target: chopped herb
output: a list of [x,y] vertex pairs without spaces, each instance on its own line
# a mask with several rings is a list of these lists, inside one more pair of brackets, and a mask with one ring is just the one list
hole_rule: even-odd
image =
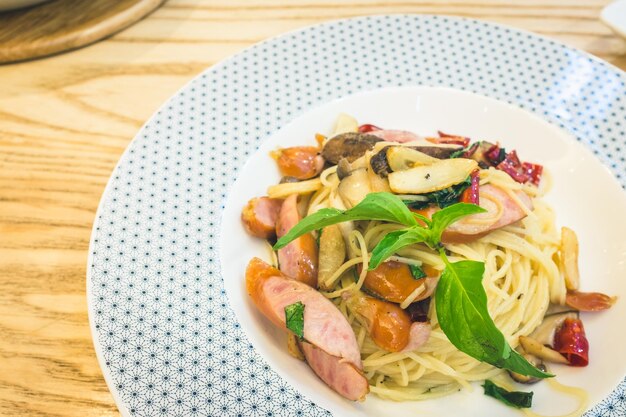
[[530,408],[532,405],[533,392],[509,391],[495,384],[489,380],[485,380],[483,385],[485,395],[493,397],[509,406],[517,408]]
[[427,276],[420,266],[411,264],[409,267],[411,273],[414,279],[418,280]]
[[304,337],[303,331],[304,323],[304,304],[299,301],[290,305],[289,305],[284,308],[285,314],[286,323],[286,327],[290,330],[302,340]]

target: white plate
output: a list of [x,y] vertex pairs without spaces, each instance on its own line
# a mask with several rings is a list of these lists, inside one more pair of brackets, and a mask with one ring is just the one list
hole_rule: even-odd
[[[275,357],[255,350],[229,304],[223,283],[240,284],[243,276],[222,276],[219,260],[221,220],[226,197],[245,162],[268,137],[311,109],[349,95],[388,87],[443,86],[474,92],[515,104],[564,129],[594,152],[625,187],[626,78],[621,71],[581,52],[532,34],[473,20],[433,16],[372,16],[333,22],[293,32],[252,47],[204,72],[169,100],[140,131],[115,168],[100,204],[91,240],[87,282],[89,314],[94,344],[106,381],[124,417],[165,415],[328,416],[324,406],[335,397],[317,392],[319,405],[299,391],[304,384],[283,378],[285,369],[274,371]],[[609,384],[619,370],[616,361],[592,390],[595,399],[608,395],[589,415],[626,416],[625,384],[610,393]],[[574,195],[568,186],[580,191],[577,196],[583,202],[592,200],[611,184],[561,181],[550,198]],[[596,362],[598,340],[611,345],[602,332],[616,339],[621,331],[609,312],[609,319],[596,326],[593,321],[604,319],[604,314],[585,320],[591,328],[592,360]],[[614,227],[581,234],[584,257],[606,244],[606,250],[616,250],[625,241],[603,239],[618,229]],[[538,148],[519,147],[525,158],[542,160],[553,158],[558,171],[561,135],[557,133]],[[423,131],[445,126],[472,135],[465,123],[457,127],[444,113],[431,125],[413,126],[400,109],[393,125]],[[585,271],[585,287],[611,292],[614,287],[596,284],[596,280],[618,271],[602,269]],[[579,228],[581,202],[575,201],[567,210],[559,210],[559,222]],[[370,107],[353,110],[375,123],[388,109]],[[310,123],[310,131],[328,129],[332,114]],[[259,178],[249,194],[262,193],[270,177]],[[609,218],[622,218],[616,207],[598,204],[593,213],[614,209]],[[294,366],[299,375],[319,385],[308,370]],[[231,262],[242,267],[248,259],[239,253]],[[526,131],[506,131],[519,141]],[[500,409],[492,401],[483,416]],[[480,129],[495,129],[500,124],[490,123]],[[310,140],[308,132],[293,143]],[[239,230],[232,239],[243,238]]]
[[[243,228],[240,218],[241,209],[251,197],[265,195],[268,186],[278,183],[280,176],[269,153],[272,149],[297,145],[315,145],[314,134],[330,132],[338,113],[346,112],[362,123],[370,123],[392,129],[402,129],[433,136],[440,130],[478,139],[497,140],[507,149],[516,149],[521,158],[543,164],[553,177],[553,189],[546,198],[556,210],[558,222],[577,231],[581,244],[582,290],[626,295],[626,284],[620,278],[626,275],[626,218],[616,218],[615,213],[626,213],[626,195],[612,176],[589,151],[563,131],[535,116],[516,107],[481,96],[447,88],[405,87],[380,90],[356,95],[337,100],[310,111],[283,128],[266,141],[244,167],[230,193],[224,212],[220,241],[222,272],[228,297],[240,323],[257,350],[280,375],[301,392],[321,406],[338,415],[356,415],[379,416],[386,413],[393,415],[447,415],[484,416],[486,408],[500,416],[517,416],[518,412],[484,396],[479,385],[472,393],[464,391],[447,398],[413,403],[398,403],[382,400],[371,394],[363,404],[346,401],[332,391],[303,363],[287,355],[285,333],[276,329],[255,308],[245,291],[244,276],[247,261],[255,256],[269,261],[269,253],[261,240],[250,237]],[[621,302],[609,311],[599,314],[582,314],[591,348],[590,364],[587,368],[553,367],[559,382],[584,388],[589,392],[592,403],[598,402],[621,380],[626,369],[623,347],[626,343],[626,333],[616,332],[610,325],[626,315],[626,303]],[[550,415],[564,414],[572,409],[571,399],[554,393],[545,383],[532,386],[535,396],[533,410]]]

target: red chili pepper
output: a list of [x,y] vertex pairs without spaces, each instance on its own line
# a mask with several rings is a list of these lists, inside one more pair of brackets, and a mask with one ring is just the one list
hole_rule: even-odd
[[554,341],[554,350],[562,354],[569,361],[569,365],[574,366],[583,367],[588,365],[588,360],[589,344],[586,338],[582,321],[578,319],[566,318],[560,328],[555,332]]
[[528,182],[529,178],[522,165],[519,159],[515,150],[507,153],[505,159],[496,166],[496,168],[505,172],[511,176],[515,181],[520,183],[524,183]]
[[479,170],[475,170],[470,174],[471,178],[471,183],[469,187],[463,191],[460,198],[460,202],[469,203],[479,205],[479,180],[480,182],[479,174]]
[[543,170],[543,166],[542,165],[526,162],[522,163],[522,167],[525,172],[529,178],[530,182],[535,185],[539,185],[541,178]]
[[487,150],[484,154],[485,156],[494,167],[504,160],[504,149],[499,147],[499,143],[497,143]]
[[381,128],[371,124],[363,124],[358,127],[358,132],[362,133],[366,133],[379,130],[383,130]]

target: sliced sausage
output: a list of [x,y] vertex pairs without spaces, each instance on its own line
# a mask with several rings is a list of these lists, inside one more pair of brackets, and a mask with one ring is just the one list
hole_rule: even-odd
[[280,149],[271,153],[272,157],[276,160],[279,170],[283,176],[293,177],[299,180],[305,180],[315,177],[320,174],[324,166],[324,159],[320,156],[318,148],[314,147],[299,146]]
[[366,329],[375,344],[381,348],[391,352],[400,352],[408,347],[412,350],[424,343],[431,331],[425,336],[424,323],[412,323],[410,315],[396,304],[374,298],[357,291],[346,295],[346,302],[348,307]]
[[[481,213],[468,216],[450,225],[444,232],[441,240],[445,243],[461,243],[471,241],[479,238],[494,230],[507,226],[526,217],[526,213],[518,204],[514,199],[501,188],[492,184],[480,185],[479,191],[480,199],[480,206],[488,211],[485,213]],[[514,195],[529,209],[533,209],[532,201],[528,195],[522,191],[517,191]],[[416,211],[422,214],[429,218],[440,209],[436,207],[430,207],[423,210]]]
[[[418,288],[427,285],[426,279],[415,279],[412,274],[408,265],[406,264],[394,261],[387,261],[382,263],[375,269],[368,272],[363,283],[363,287],[370,293],[375,296],[394,303],[401,303]],[[427,287],[413,302],[419,301],[430,296],[433,292]],[[436,277],[439,274],[430,270],[425,271],[430,276]]]
[[353,401],[363,401],[369,390],[369,384],[362,371],[354,365],[328,353],[318,347],[306,342],[301,342],[300,346],[307,362],[313,370],[328,386],[341,395],[346,398]]
[[376,130],[368,133],[371,135],[377,136],[385,141],[403,143],[417,141],[421,140],[423,138],[416,134],[408,131],[398,130]]
[[276,236],[276,223],[283,200],[266,197],[256,197],[249,201],[242,211],[241,218],[244,226],[247,232],[252,235],[260,238],[269,239]]
[[[317,288],[318,262],[318,249],[314,237],[309,233],[294,240],[284,247],[278,250],[279,269],[288,276],[305,283],[313,288]],[[288,197],[282,204],[276,224],[276,233],[278,238],[283,236],[301,220],[298,208],[297,195],[294,194]]]
[[280,328],[286,329],[285,310],[286,306],[299,302],[304,303],[304,339],[327,353],[353,365],[358,369],[362,369],[362,365],[357,341],[351,326],[336,306],[329,300],[316,290],[307,285],[286,276],[280,271],[257,258],[253,258],[248,265],[246,272],[246,288],[249,295],[262,314]]
[[305,341],[300,341],[299,346],[308,364],[318,376],[330,387],[345,398],[355,401],[362,400],[369,391],[369,385],[362,372],[362,364],[358,344],[349,323],[332,302],[311,287],[285,276],[279,271],[257,258],[253,258],[250,262],[246,271],[246,290],[261,313],[277,326],[286,330],[285,307],[298,302],[304,303],[304,328],[303,333]]

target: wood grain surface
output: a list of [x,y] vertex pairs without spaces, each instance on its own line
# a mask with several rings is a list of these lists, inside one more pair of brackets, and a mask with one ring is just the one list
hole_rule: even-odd
[[56,0],[35,7],[0,13],[0,63],[4,63],[40,57],[72,49],[89,44],[106,37],[138,21],[159,6],[165,0]]
[[626,42],[613,35],[597,18],[607,0],[454,0],[450,2],[419,1],[331,0],[206,0],[171,0],[144,20],[106,40],[72,52],[40,60],[0,66],[0,416],[97,416],[120,415],[103,379],[93,349],[86,313],[85,276],[89,237],[99,199],[118,158],[141,125],[163,101],[202,70],[260,40],[296,28],[337,18],[386,13],[433,13],[464,16],[497,22],[540,33],[595,54],[625,70],[626,66]]

